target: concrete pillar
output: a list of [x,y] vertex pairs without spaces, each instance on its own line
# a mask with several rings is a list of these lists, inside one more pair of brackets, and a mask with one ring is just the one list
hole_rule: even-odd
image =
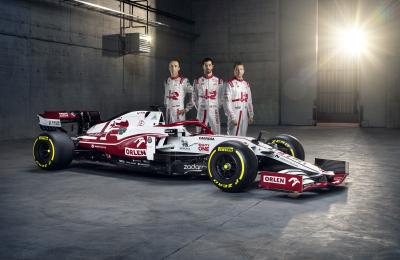
[[280,100],[280,123],[286,125],[313,125],[313,103],[316,98],[317,84],[317,12],[318,0],[284,0],[280,2]]

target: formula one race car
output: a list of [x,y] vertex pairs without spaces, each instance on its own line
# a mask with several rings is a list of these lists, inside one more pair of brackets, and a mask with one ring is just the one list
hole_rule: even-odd
[[261,132],[258,138],[221,135],[216,135],[205,125],[198,121],[184,121],[172,124],[165,124],[163,113],[154,108],[153,111],[141,111],[129,112],[115,117],[102,123],[98,112],[90,111],[58,112],[48,112],[38,115],[40,128],[45,131],[36,138],[33,145],[33,154],[36,164],[42,169],[53,170],[67,167],[73,160],[88,160],[98,162],[107,162],[118,165],[127,165],[141,171],[146,170],[159,173],[172,175],[183,174],[208,175],[212,182],[223,191],[232,192],[239,192],[251,187],[259,173],[260,175],[259,187],[266,189],[277,190],[297,193],[341,184],[348,174],[348,163],[343,161],[316,159],[315,165],[304,161],[305,155],[302,145],[295,137],[284,134],[273,137],[267,140],[263,139]]

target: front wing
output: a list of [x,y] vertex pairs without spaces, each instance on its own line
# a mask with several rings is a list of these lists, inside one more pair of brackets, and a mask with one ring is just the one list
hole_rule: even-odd
[[327,174],[322,176],[318,176],[318,178],[314,178],[299,170],[286,170],[278,172],[262,171],[260,175],[259,187],[268,190],[275,190],[287,192],[293,192],[300,193],[333,186],[338,186],[345,180],[349,173],[348,168],[348,162],[342,161],[321,159],[317,159],[315,164],[322,168]]

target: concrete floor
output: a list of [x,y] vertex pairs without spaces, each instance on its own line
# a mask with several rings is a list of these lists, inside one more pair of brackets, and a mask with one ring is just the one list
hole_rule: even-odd
[[[0,259],[293,259],[297,258],[318,259],[400,259],[400,204],[397,194],[400,190],[400,130],[318,127],[306,127],[288,128],[267,128],[272,134],[285,132],[293,134],[300,138],[305,147],[307,160],[312,162],[314,157],[349,160],[351,173],[345,186],[328,192],[304,194],[298,199],[290,199],[286,194],[255,189],[243,194],[229,194],[221,192],[205,178],[198,179],[147,175],[109,167],[74,163],[69,169],[56,172],[47,172],[37,169],[31,158],[31,140],[0,142]],[[252,129],[251,134],[256,135],[258,129]]]

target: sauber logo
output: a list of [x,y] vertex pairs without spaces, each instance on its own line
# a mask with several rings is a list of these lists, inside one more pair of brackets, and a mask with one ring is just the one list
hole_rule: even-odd
[[291,183],[292,183],[292,187],[296,186],[295,185],[300,183],[300,182],[297,178],[293,177],[289,179],[288,182]]
[[133,157],[142,156],[146,156],[146,149],[139,149],[125,148],[125,155]]
[[264,180],[263,181],[267,183],[284,184],[286,184],[286,179],[284,177],[268,176],[264,176]]

